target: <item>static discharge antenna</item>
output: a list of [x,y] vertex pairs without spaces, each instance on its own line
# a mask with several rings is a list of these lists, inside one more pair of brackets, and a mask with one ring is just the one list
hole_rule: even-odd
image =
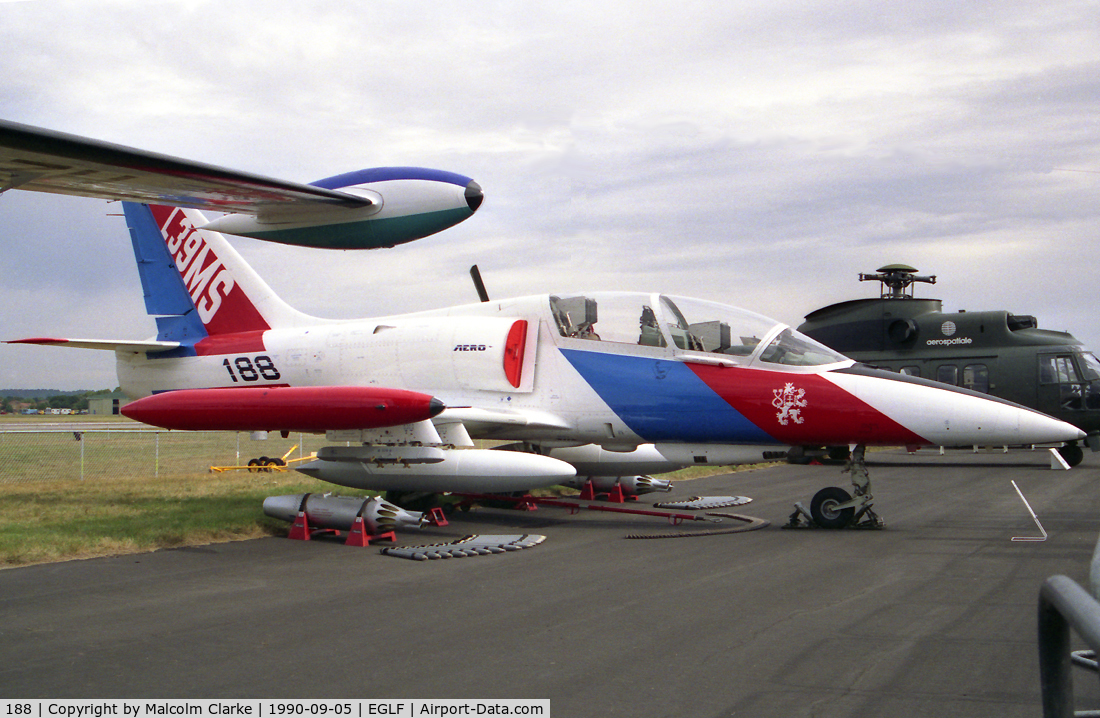
[[882,284],[880,298],[887,299],[896,299],[913,298],[912,284],[918,282],[936,284],[936,275],[930,275],[924,276],[916,275],[917,269],[903,264],[891,264],[879,268],[875,274],[859,273],[859,281],[878,281]]

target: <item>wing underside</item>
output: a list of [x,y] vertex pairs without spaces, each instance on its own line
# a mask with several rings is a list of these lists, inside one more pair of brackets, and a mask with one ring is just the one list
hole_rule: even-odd
[[8,344],[26,344],[48,346],[130,352],[138,353],[143,352],[165,352],[179,347],[181,342],[148,340],[120,340],[77,339],[41,337],[4,341]]
[[269,178],[81,137],[0,120],[0,192],[17,189],[195,208],[226,213],[261,214],[292,206],[299,208],[313,206],[319,209],[341,206],[355,208],[372,206],[372,199],[324,188]]

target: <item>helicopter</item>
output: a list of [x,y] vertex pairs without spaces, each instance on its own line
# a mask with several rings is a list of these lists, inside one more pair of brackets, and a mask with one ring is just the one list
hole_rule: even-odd
[[[917,275],[917,269],[904,264],[889,264],[872,273],[859,273],[859,281],[879,281],[881,296],[835,303],[809,313],[797,330],[841,353],[867,364],[968,389],[1021,404],[1073,424],[1087,434],[1086,443],[1094,451],[1100,451],[1100,360],[1071,333],[1039,329],[1036,317],[1003,311],[943,312],[941,299],[915,298],[913,286],[919,283],[936,284],[936,275]],[[1084,459],[1084,451],[1076,440],[1058,449],[1067,464],[1074,467]]]

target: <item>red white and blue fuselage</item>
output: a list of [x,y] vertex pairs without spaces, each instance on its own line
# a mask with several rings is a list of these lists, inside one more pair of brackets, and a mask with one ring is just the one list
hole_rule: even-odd
[[[480,423],[476,411],[452,409],[466,416],[474,437],[593,443],[623,449],[645,443],[775,446],[864,443],[870,445],[991,445],[1040,443],[1078,438],[1062,424],[1040,413],[971,393],[862,367],[819,347],[820,364],[792,365],[769,361],[767,348],[790,328],[777,323],[763,331],[753,352],[740,356],[679,348],[671,335],[663,337],[665,347],[562,336],[553,318],[549,295],[467,305],[434,312],[266,330],[212,342],[196,342],[203,354],[175,357],[137,353],[119,354],[119,385],[132,397],[185,388],[285,386],[375,386],[416,391],[439,398],[447,407],[475,407],[487,414]],[[697,306],[689,300],[643,294],[596,293],[578,295],[592,300],[634,301],[638,308],[664,303]],[[718,305],[702,305],[735,317],[745,313]]]
[[[647,450],[670,465],[736,463],[774,458],[788,447],[803,445],[1012,445],[1061,442],[1082,438],[1077,428],[1029,409],[972,392],[863,367],[777,322],[727,305],[657,294],[582,292],[493,301],[427,312],[359,320],[332,321],[306,316],[284,304],[219,234],[202,228],[206,221],[194,210],[125,204],[149,312],[158,318],[158,338],[144,343],[38,338],[26,342],[116,349],[121,389],[133,397],[153,396],[160,403],[131,403],[131,415],[158,425],[181,428],[329,431],[333,439],[359,441],[368,448],[314,462],[310,472],[325,480],[367,488],[447,490],[512,490],[561,481],[573,468],[549,456],[555,448],[592,444],[627,463]],[[474,437],[523,441],[541,455],[498,456],[512,452],[453,452]],[[387,467],[377,446],[440,446],[444,454],[410,454]],[[357,434],[355,402],[374,402]],[[462,473],[512,476],[480,484]],[[309,387],[308,401],[279,389]],[[202,396],[210,397],[209,421],[203,422]],[[463,453],[468,469],[456,468],[455,453]],[[229,413],[224,407],[235,400],[245,409]],[[382,428],[390,405],[393,431]],[[192,423],[178,424],[185,412]]]

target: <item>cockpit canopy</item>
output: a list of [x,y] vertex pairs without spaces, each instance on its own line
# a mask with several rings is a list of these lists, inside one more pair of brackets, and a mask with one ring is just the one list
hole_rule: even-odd
[[550,308],[561,337],[654,347],[674,346],[679,349],[721,355],[739,363],[748,364],[754,361],[793,366],[819,366],[849,361],[846,357],[774,320],[742,309],[702,300],[655,294],[597,292],[566,296],[550,296]]

